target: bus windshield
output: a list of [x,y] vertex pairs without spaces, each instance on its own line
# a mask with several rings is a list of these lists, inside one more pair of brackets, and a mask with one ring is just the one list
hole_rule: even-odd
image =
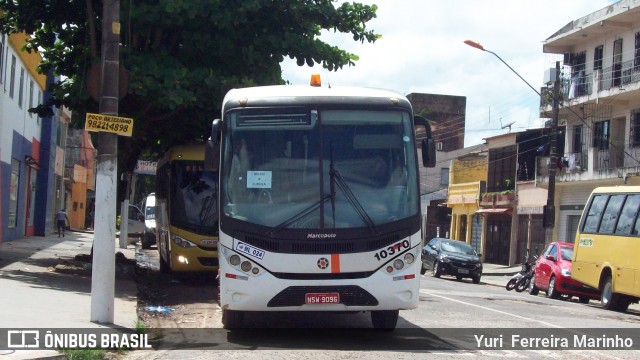
[[241,109],[227,113],[222,170],[222,208],[225,216],[269,227],[297,229],[332,229],[362,227],[371,227],[419,214],[418,174],[416,168],[415,148],[411,114],[401,111],[343,110],[295,108],[271,108],[267,109]]
[[173,225],[198,234],[211,235],[216,235],[218,226],[217,208],[217,180],[216,173],[205,171],[202,161],[176,161],[171,164],[172,168],[171,174],[173,187],[171,192],[170,205],[171,221]]

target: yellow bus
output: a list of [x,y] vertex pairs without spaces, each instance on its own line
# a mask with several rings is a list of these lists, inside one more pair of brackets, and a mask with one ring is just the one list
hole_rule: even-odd
[[207,171],[204,167],[205,144],[174,146],[158,161],[156,177],[156,222],[158,250],[160,257],[160,268],[161,272],[180,271],[217,271],[218,267],[217,247],[218,241],[218,221],[217,206],[218,176],[216,171]]
[[599,187],[594,189],[584,209],[575,240],[572,270],[572,277],[578,281],[600,290],[601,296],[601,305],[604,309],[624,312],[632,302],[637,302],[640,295],[640,219],[638,215],[640,208],[640,186],[615,186],[611,187]]

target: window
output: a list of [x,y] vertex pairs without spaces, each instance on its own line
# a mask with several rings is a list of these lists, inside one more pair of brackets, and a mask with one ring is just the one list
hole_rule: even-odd
[[17,225],[17,219],[18,197],[18,187],[20,179],[20,163],[17,159],[12,159],[11,164],[11,174],[9,194],[9,203],[8,226],[10,228],[15,228]]
[[10,77],[11,75],[10,81],[9,97],[14,98],[15,78],[16,58],[13,54],[12,56],[11,69]]
[[606,234],[612,234],[615,228],[617,221],[619,217],[620,211],[626,195],[612,195],[607,205],[602,218],[599,230],[599,233]]
[[603,45],[599,45],[601,46],[597,46],[594,50],[594,63],[593,67],[594,71],[601,70],[603,65],[603,53],[604,53],[603,49]]
[[640,32],[636,32],[635,35],[635,42],[634,63],[634,70],[636,71],[640,70]]
[[573,152],[576,153],[581,153],[583,150],[583,139],[582,141],[583,133],[583,125],[576,125],[575,127],[574,125],[573,142]]
[[607,200],[609,195],[595,195],[592,201],[588,210],[586,220],[584,221],[583,230],[584,233],[593,233],[597,232],[601,216]]
[[3,83],[3,76],[2,76],[4,73],[3,69],[4,69],[3,65],[5,64],[3,63],[4,57],[4,36],[3,34],[1,38],[0,36],[0,83]]
[[[29,85],[29,92],[28,107],[29,109],[33,108],[34,87],[34,83],[33,80],[30,80]],[[33,115],[30,111],[29,113],[29,117],[32,117]]]
[[449,168],[441,168],[440,181],[440,185],[448,185],[449,183]]
[[612,72],[613,70],[612,77],[612,86],[621,86],[622,65],[623,47],[622,49],[623,44],[622,39],[616,39],[613,44],[613,63]]
[[640,146],[640,109],[635,109],[631,111],[630,122],[630,146]]
[[609,119],[604,121],[596,122],[595,121],[593,129],[593,147],[601,150],[605,150],[609,148],[610,127],[610,123]]
[[544,257],[551,255],[555,256],[557,255],[556,246],[555,244],[551,244],[553,245],[549,245],[544,251],[542,255]]
[[[640,206],[640,195],[628,195],[625,203],[620,214],[620,218],[616,227],[615,234],[626,235],[631,234],[632,227],[637,213]],[[635,229],[633,235],[638,235]]]
[[19,89],[18,100],[18,105],[21,109],[23,104],[24,90],[24,78],[25,72],[24,68],[21,68],[20,77]]

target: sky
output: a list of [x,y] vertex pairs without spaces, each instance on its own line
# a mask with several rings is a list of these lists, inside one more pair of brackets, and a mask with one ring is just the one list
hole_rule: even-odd
[[444,1],[422,0],[355,0],[362,3],[378,5],[377,17],[366,24],[368,28],[383,36],[373,44],[355,42],[350,35],[330,32],[323,33],[321,40],[360,56],[357,65],[330,72],[318,65],[300,67],[287,58],[282,65],[284,79],[295,85],[307,85],[312,73],[320,74],[324,86],[360,86],[392,90],[404,95],[416,93],[462,96],[466,97],[466,114],[465,147],[484,143],[484,138],[506,133],[510,130],[504,125],[514,122],[511,127],[514,132],[544,126],[544,119],[539,119],[539,96],[495,56],[464,44],[464,40],[473,40],[499,56],[535,89],[542,87],[544,71],[563,58],[542,52],[543,42],[568,23],[614,3],[609,0],[547,0],[525,1],[503,0],[448,0]]

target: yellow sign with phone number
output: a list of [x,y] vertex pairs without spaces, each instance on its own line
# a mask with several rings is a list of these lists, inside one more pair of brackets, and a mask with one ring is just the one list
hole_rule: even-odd
[[86,113],[85,130],[97,132],[107,132],[114,133],[125,136],[132,136],[133,124],[133,119],[108,115],[90,113]]

